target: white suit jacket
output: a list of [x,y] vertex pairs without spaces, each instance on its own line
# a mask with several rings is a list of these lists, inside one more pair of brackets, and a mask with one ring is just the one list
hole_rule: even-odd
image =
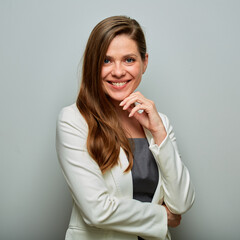
[[167,224],[167,214],[165,208],[161,205],[164,201],[171,212],[181,214],[187,211],[193,203],[194,199],[194,190],[190,180],[189,172],[182,162],[179,155],[173,131],[166,116],[160,113],[160,115],[167,132],[166,137],[159,147],[155,144],[150,132],[144,128],[149,144],[149,148],[156,160],[159,171],[159,182],[151,203],[144,203],[133,199],[133,189],[131,171],[124,173],[128,165],[128,160],[123,150],[120,149],[119,164],[114,167],[103,175],[98,165],[89,155],[86,146],[86,141],[88,134],[88,126],[85,120],[80,113],[75,104],[63,108],[59,115],[57,124],[56,147],[59,160],[63,173],[71,192],[73,200],[73,207],[69,227],[66,233],[66,240],[137,240],[137,236],[140,236],[147,240],[159,240],[170,239]]

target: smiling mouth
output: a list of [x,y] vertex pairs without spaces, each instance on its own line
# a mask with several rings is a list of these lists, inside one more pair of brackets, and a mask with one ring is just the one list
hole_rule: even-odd
[[123,86],[129,82],[130,80],[122,82],[118,82],[106,81],[109,83],[114,86],[120,87]]

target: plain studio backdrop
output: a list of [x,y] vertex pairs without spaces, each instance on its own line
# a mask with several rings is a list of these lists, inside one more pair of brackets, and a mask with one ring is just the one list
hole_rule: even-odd
[[240,155],[239,137],[240,133],[240,103],[239,99],[240,75],[240,1],[228,0],[164,0],[143,1],[139,0],[104,1],[58,0],[0,0],[0,112],[1,116],[0,133],[0,240],[63,240],[68,225],[72,203],[71,197],[57,160],[55,149],[55,130],[57,116],[61,108],[74,102],[79,89],[78,68],[90,31],[100,20],[113,15],[127,15],[138,20],[142,26],[146,35],[149,55],[149,64],[139,89],[146,97],[154,100],[159,111],[167,114],[174,128],[182,158],[189,169],[196,191],[196,200],[191,210],[183,216],[181,226],[171,230],[173,239],[182,240],[212,240],[239,239],[240,193],[239,183]]

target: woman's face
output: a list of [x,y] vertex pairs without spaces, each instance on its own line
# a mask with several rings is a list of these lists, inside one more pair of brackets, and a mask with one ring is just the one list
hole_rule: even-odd
[[115,37],[110,44],[106,54],[101,73],[101,77],[103,82],[103,88],[106,94],[110,96],[112,100],[119,102],[121,101],[131,94],[137,88],[141,81],[142,75],[145,71],[147,66],[148,60],[148,55],[146,54],[144,62],[142,59],[137,47],[137,45],[134,40],[130,39],[128,36],[123,34]]

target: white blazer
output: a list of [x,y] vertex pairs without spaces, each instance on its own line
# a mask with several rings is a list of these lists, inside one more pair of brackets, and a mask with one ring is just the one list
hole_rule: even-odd
[[179,155],[172,127],[169,123],[168,119],[165,115],[160,114],[167,133],[166,137],[160,146],[156,145],[151,134],[148,130],[144,129],[149,143],[149,148],[156,160],[159,172],[159,182],[151,203],[141,202],[133,199],[133,189],[131,171],[124,173],[128,165],[128,160],[123,150],[120,149],[119,164],[108,171],[103,175],[97,163],[89,156],[86,146],[86,141],[88,134],[88,126],[75,104],[70,106],[63,108],[59,115],[57,124],[56,147],[58,157],[63,173],[71,192],[73,200],[73,207],[69,227],[66,233],[66,240],[137,240],[137,236],[140,236],[147,240],[161,240],[170,239],[167,224],[167,214],[165,208],[161,205],[164,201],[170,211],[174,213],[181,214],[185,212],[192,206],[194,199],[194,189],[190,180],[189,172],[182,162]]

